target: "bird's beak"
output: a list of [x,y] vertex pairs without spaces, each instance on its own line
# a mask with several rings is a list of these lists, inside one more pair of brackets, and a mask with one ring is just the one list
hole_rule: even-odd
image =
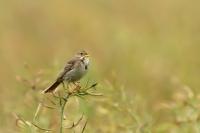
[[86,55],[84,56],[86,57],[90,57],[90,55],[88,54]]

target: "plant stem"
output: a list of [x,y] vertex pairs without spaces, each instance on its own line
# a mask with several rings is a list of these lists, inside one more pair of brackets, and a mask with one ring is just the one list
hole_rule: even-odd
[[64,102],[61,106],[61,113],[60,117],[61,115],[60,122],[60,133],[63,133],[62,129],[63,131],[63,121],[64,113],[64,109],[66,102],[65,100]]
[[[65,106],[69,97],[69,93],[65,98],[60,98],[60,109],[61,107],[60,113],[61,111],[60,118],[60,133],[63,133],[63,124],[64,112]],[[63,102],[62,103],[62,101],[63,101]]]

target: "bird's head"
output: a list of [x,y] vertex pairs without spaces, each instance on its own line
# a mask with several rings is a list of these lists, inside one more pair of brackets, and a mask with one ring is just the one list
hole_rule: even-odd
[[76,54],[76,57],[80,58],[80,59],[85,61],[88,62],[89,62],[89,54],[84,50],[81,51]]
[[81,58],[85,57],[89,57],[89,54],[84,50],[80,51],[76,54],[76,56]]

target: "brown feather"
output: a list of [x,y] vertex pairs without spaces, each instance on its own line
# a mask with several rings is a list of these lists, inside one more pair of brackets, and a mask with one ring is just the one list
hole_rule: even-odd
[[64,68],[60,73],[57,78],[57,80],[61,81],[59,80],[61,80],[62,83],[63,79],[63,78],[65,74],[74,68],[74,66],[76,63],[78,59],[79,58],[74,58],[76,57],[72,58],[71,60],[67,62]]
[[61,82],[63,82],[64,79],[63,78],[67,72],[69,72],[72,68],[73,70],[75,63],[76,65],[76,60],[77,62],[78,58],[74,58],[72,59],[69,61],[68,61],[63,70],[62,72],[61,70],[61,72],[58,76],[55,82],[49,87],[42,92],[46,93],[51,92],[55,90]]
[[55,82],[51,85],[51,86],[44,90],[44,93],[46,93],[54,91],[58,86],[61,82],[57,81]]

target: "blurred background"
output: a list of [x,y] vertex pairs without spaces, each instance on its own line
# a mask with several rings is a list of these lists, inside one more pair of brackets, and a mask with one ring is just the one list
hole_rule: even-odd
[[[23,132],[16,126],[12,113],[17,112],[29,120],[33,117],[34,111],[36,108],[36,102],[28,96],[26,100],[24,94],[31,89],[18,82],[22,78],[32,79],[35,72],[43,75],[39,77],[42,82],[38,90],[42,90],[52,82],[57,74],[68,59],[72,57],[77,51],[84,49],[89,52],[92,61],[89,72],[85,80],[90,79],[99,83],[98,91],[102,92],[107,98],[92,98],[86,103],[86,111],[90,120],[87,125],[86,132],[90,133],[114,133],[118,132],[122,133],[143,132],[186,132],[199,133],[199,110],[200,100],[199,92],[200,84],[199,80],[200,70],[200,8],[199,10],[200,1],[196,0],[189,1],[185,0],[171,0],[165,1],[153,0],[149,1],[139,0],[125,0],[121,1],[109,0],[64,0],[60,1],[48,0],[20,0],[16,1],[12,0],[0,0],[0,59],[1,63],[0,76],[0,104],[1,108],[0,115],[0,132]],[[43,122],[43,126],[50,127],[48,123]],[[26,103],[27,99],[31,101]]]

